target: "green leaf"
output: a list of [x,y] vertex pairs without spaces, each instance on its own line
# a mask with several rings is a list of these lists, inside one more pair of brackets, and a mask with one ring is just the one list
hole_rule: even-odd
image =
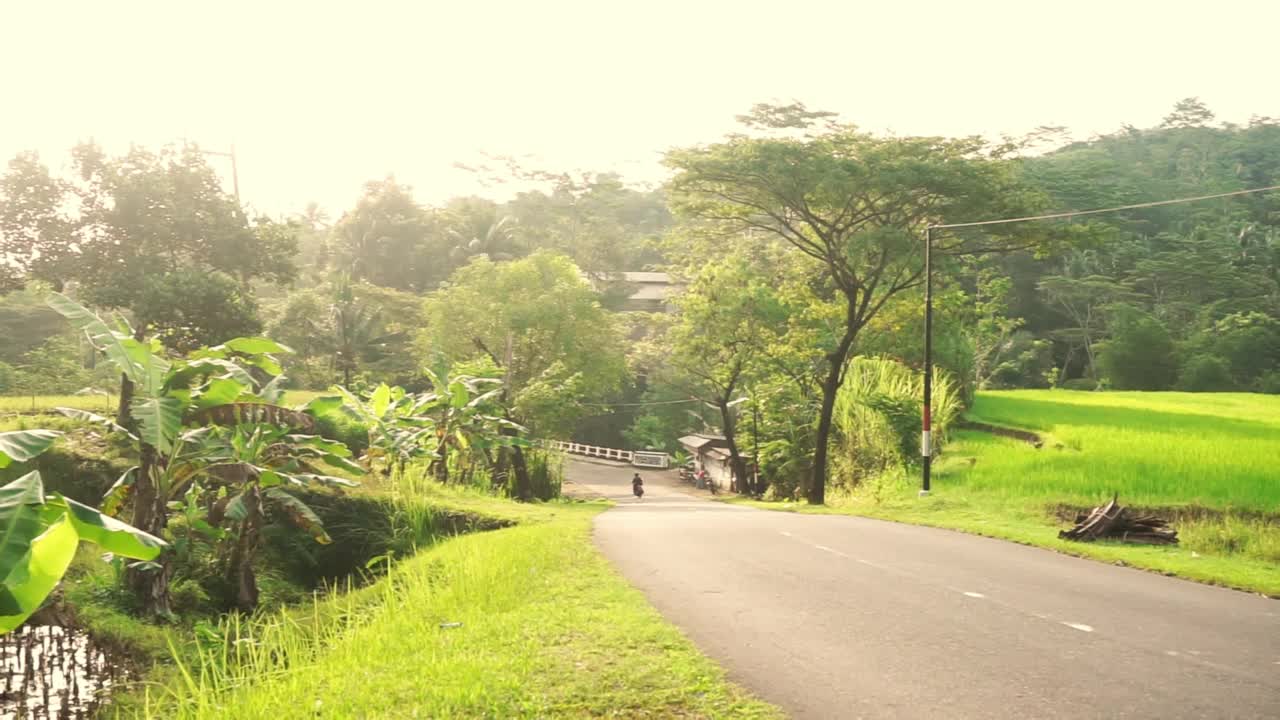
[[288,440],[296,446],[311,448],[330,454],[345,458],[351,457],[352,453],[349,447],[344,443],[327,439],[319,436],[309,435],[292,434],[287,436]]
[[200,394],[195,398],[195,407],[199,410],[235,402],[247,388],[246,386],[236,380],[221,377],[212,379]]
[[244,501],[243,492],[233,497],[228,503],[225,510],[225,517],[236,522],[242,522],[248,515],[248,509]]
[[140,381],[141,372],[139,350],[146,350],[126,333],[113,330],[109,327],[93,312],[60,293],[52,293],[46,302],[49,306],[72,322],[75,327],[85,333],[96,348],[104,352],[123,374],[136,382]]
[[331,540],[324,528],[321,520],[310,507],[290,494],[278,488],[271,488],[264,492],[264,498],[282,509],[291,523],[311,534],[316,541],[321,544],[329,544]]
[[174,442],[181,428],[182,416],[182,407],[177,399],[166,397],[136,399],[131,406],[131,414],[139,425],[140,437],[143,442],[149,444],[162,454],[167,455],[172,451]]
[[313,399],[300,409],[302,411],[317,417],[322,417],[342,407],[343,403],[343,398],[339,396],[320,396]]
[[83,422],[101,425],[136,440],[138,438],[127,429],[117,424],[113,419],[87,411],[74,408],[62,407],[56,407],[56,411],[67,417]]
[[283,370],[282,366],[273,357],[266,355],[257,355],[245,359],[244,362],[259,368],[271,376],[280,376]]
[[391,388],[385,383],[381,383],[375,390],[369,399],[370,411],[374,417],[380,418],[385,414],[390,405],[391,399]]
[[80,538],[95,543],[108,552],[139,560],[154,560],[167,544],[162,540],[102,513],[95,509],[55,493],[49,505],[60,502],[70,511],[68,515]]
[[260,469],[258,476],[258,483],[261,488],[270,488],[284,484],[285,478],[279,473],[275,471],[267,469]]
[[320,457],[321,461],[333,467],[341,469],[356,475],[362,475],[366,472],[363,467],[351,460],[331,453],[322,453]]
[[13,568],[0,566],[0,570],[9,570],[0,581],[10,598],[18,607],[18,612],[0,617],[0,634],[10,632],[24,622],[40,605],[62,578],[74,557],[78,542],[77,532],[70,519],[65,514],[30,543],[29,549]]
[[466,407],[470,398],[470,394],[467,388],[463,383],[454,381],[449,387],[451,408],[460,409]]
[[124,504],[132,493],[139,469],[137,465],[126,470],[106,492],[102,502],[102,511],[108,515],[113,516],[118,515]]
[[223,343],[223,347],[238,353],[249,355],[257,355],[269,353],[292,353],[291,349],[267,338],[259,337],[239,337]]
[[43,486],[39,472],[30,472],[0,488],[0,579],[8,576],[28,551],[32,540],[40,534],[44,525],[41,520],[41,509],[44,503]]
[[287,379],[277,371],[274,378],[259,391],[259,396],[265,402],[272,404],[279,404],[283,398],[284,392],[284,381]]
[[0,468],[7,467],[12,461],[23,462],[31,460],[49,448],[62,433],[41,429],[32,430],[5,432],[0,432]]

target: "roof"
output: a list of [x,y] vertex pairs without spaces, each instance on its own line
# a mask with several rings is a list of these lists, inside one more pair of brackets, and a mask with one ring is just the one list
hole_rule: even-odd
[[721,436],[701,434],[693,434],[679,438],[678,442],[682,445],[693,450],[701,450],[705,448],[723,447],[727,446],[727,440]]
[[626,282],[637,283],[671,283],[670,277],[667,273],[661,272],[620,272],[615,274],[619,276]]

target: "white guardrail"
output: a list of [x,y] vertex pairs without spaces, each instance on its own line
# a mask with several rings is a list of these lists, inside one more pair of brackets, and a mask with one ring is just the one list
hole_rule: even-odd
[[637,466],[660,468],[668,468],[670,464],[670,456],[662,452],[631,451],[588,445],[579,443],[559,441],[545,441],[535,441],[540,446],[571,454],[593,457],[630,463]]

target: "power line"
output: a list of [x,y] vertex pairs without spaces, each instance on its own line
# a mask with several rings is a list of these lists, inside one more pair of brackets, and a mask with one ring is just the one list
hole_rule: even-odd
[[1036,220],[1058,219],[1146,208],[1258,193],[1280,190],[1280,185],[1201,196],[1159,201],[1091,210],[1077,211],[995,220],[961,223],[933,225],[932,229],[946,229],[1005,224]]

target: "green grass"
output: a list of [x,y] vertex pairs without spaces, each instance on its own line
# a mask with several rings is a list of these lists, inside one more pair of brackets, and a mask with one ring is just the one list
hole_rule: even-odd
[[[751,503],[775,509],[856,514],[967,531],[1280,597],[1280,397],[1248,394],[1100,393],[1055,390],[981,392],[968,417],[990,424],[1031,429],[1044,434],[1045,446],[1039,450],[1024,442],[972,431],[958,432],[936,464],[932,497],[917,499],[918,475],[885,478],[847,497],[829,498],[829,506],[814,508],[802,504]],[[1171,547],[1065,542],[1056,537],[1070,511],[1106,502],[1115,493],[1122,504],[1155,510],[1172,521],[1179,532],[1181,545]]]
[[[778,712],[727,682],[721,670],[664,620],[594,550],[590,541],[591,518],[605,507],[599,504],[554,503],[521,508],[524,525],[445,541],[394,567],[389,576],[369,587],[318,601],[310,610],[268,614],[246,624],[234,620],[223,628],[230,642],[211,644],[200,661],[186,668],[186,681],[166,689],[152,688],[144,716],[160,718],[275,718],[618,717],[643,718],[778,717]],[[473,496],[464,504],[494,508],[512,503]]]

